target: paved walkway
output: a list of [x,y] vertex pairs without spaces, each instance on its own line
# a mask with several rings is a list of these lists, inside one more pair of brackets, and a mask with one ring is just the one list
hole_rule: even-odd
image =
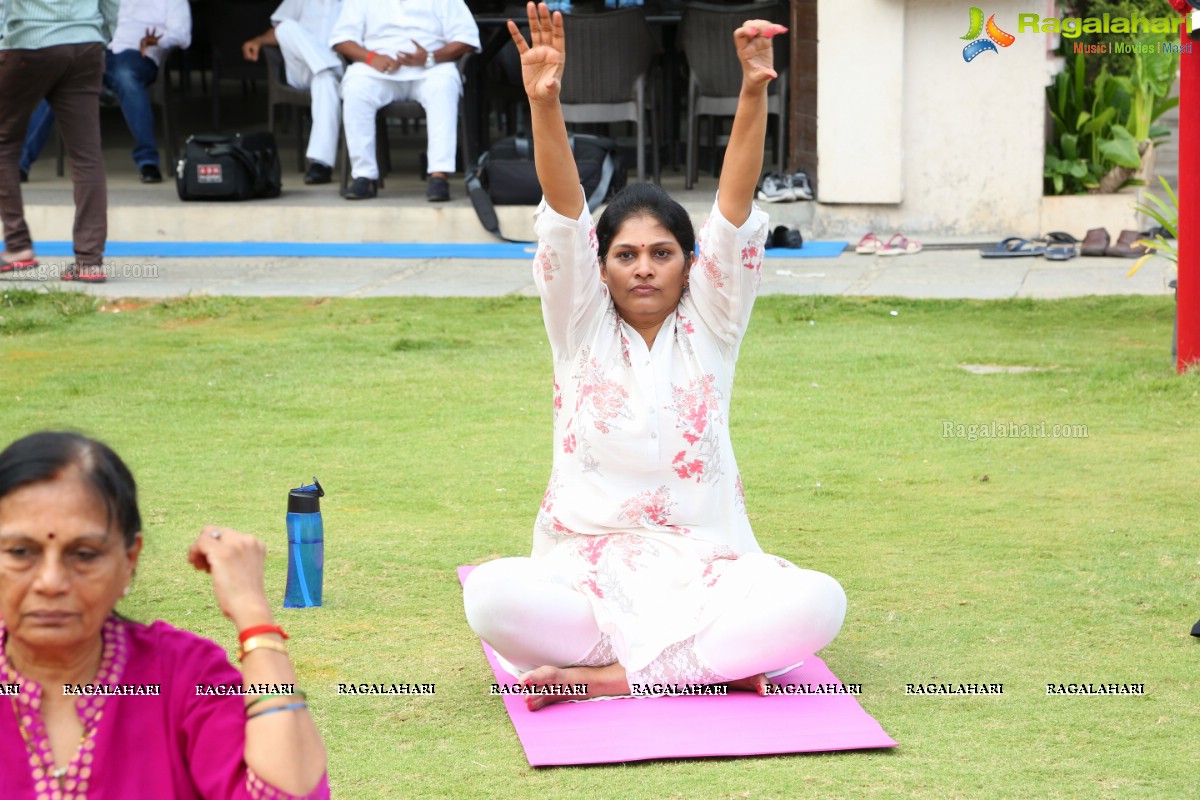
[[[0,275],[0,287],[63,287],[109,297],[165,298],[195,294],[256,296],[343,297],[416,296],[490,296],[535,294],[529,261],[508,260],[418,259],[361,259],[351,262],[322,258],[237,258],[109,259],[110,281],[89,287],[59,281],[57,269],[62,260],[47,258],[42,271]],[[995,299],[1006,298],[1059,298],[1077,296],[1124,294],[1167,295],[1173,268],[1164,259],[1153,259],[1131,278],[1124,277],[1133,261],[1113,258],[1078,258],[1061,263],[1038,258],[982,259],[975,250],[927,250],[915,255],[887,258],[846,253],[836,258],[776,258],[769,253],[764,267],[763,294],[783,294]]]

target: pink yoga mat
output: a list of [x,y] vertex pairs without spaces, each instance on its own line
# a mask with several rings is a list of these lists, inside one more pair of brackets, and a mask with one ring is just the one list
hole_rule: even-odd
[[[521,696],[506,695],[495,699],[503,702],[531,766],[549,766],[717,756],[741,756],[893,747],[898,744],[864,711],[853,695],[774,695],[765,697],[736,691],[725,696],[683,696],[621,699],[579,703],[560,703],[530,713]],[[773,679],[775,685],[840,683],[821,659],[813,656],[797,669]],[[490,646],[482,644],[497,683],[513,684],[517,680],[500,667]],[[458,567],[460,583],[473,567]]]

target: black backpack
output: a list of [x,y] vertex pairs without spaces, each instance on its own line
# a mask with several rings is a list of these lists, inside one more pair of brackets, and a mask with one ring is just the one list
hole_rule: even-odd
[[281,192],[281,165],[274,137],[271,132],[253,132],[234,136],[194,135],[187,140],[183,157],[179,159],[176,169],[176,187],[180,200],[237,200],[278,197]]
[[[476,213],[486,230],[507,241],[513,241],[501,234],[494,205],[538,205],[542,196],[534,163],[532,138],[522,135],[500,139],[467,170],[466,187]],[[627,178],[615,141],[606,137],[584,134],[570,134],[569,139],[589,208],[593,211],[625,185]]]

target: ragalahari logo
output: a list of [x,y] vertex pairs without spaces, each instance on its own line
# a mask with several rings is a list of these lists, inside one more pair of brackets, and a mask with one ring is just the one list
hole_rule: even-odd
[[[998,52],[997,45],[1001,47],[1009,47],[1015,40],[1015,36],[1006,32],[999,28],[995,21],[995,13],[988,17],[985,26],[983,10],[972,6],[969,11],[970,25],[967,34],[961,37],[964,40],[972,40],[963,48],[963,59],[969,63],[984,52]],[[986,32],[987,38],[980,38],[981,33]]]

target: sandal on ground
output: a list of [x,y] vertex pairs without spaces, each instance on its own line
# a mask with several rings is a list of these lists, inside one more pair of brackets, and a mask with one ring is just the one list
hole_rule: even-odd
[[1051,245],[1045,249],[1043,254],[1045,259],[1057,261],[1065,261],[1074,258],[1078,255],[1078,251],[1074,245]]
[[72,266],[62,272],[61,281],[76,281],[84,283],[104,283],[107,279],[102,266],[81,267],[77,266]]
[[873,232],[868,232],[860,241],[856,248],[856,253],[872,255],[877,254],[884,244]]
[[908,239],[899,233],[895,233],[882,248],[878,251],[878,255],[885,256],[891,256],[915,254],[921,251],[922,247],[921,243],[914,239]]
[[38,267],[39,263],[35,258],[32,250],[14,253],[7,251],[0,253],[0,273],[33,269]]
[[1019,237],[1009,237],[994,247],[979,251],[982,258],[1005,258],[1039,256],[1043,255],[1045,251],[1044,247],[1032,245],[1029,240]]
[[1088,230],[1082,243],[1081,248],[1081,255],[1085,256],[1094,257],[1104,256],[1109,247],[1110,241],[1110,237],[1106,229],[1100,228]]
[[1077,245],[1081,242],[1072,235],[1068,233],[1060,231],[1053,231],[1046,234],[1044,238],[1049,244],[1073,245]]

